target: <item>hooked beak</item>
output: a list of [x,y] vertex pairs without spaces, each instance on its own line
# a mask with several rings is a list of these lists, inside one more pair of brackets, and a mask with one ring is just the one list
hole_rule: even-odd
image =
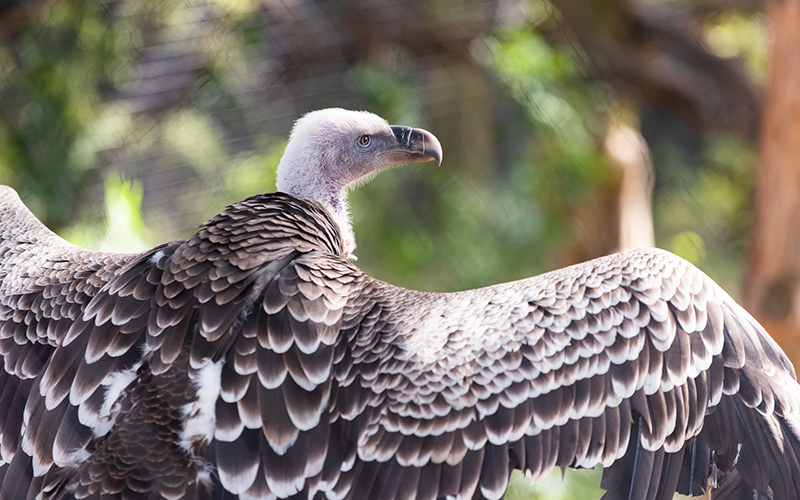
[[422,129],[414,129],[404,126],[390,126],[399,147],[393,152],[400,154],[398,160],[404,163],[419,162],[435,160],[441,165],[443,155],[441,145],[437,138],[431,133]]

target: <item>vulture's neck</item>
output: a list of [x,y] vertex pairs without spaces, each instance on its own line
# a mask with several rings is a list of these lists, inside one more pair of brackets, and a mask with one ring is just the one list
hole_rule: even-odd
[[327,197],[317,198],[306,196],[306,198],[313,199],[320,202],[331,214],[340,231],[343,242],[343,248],[345,257],[355,260],[355,255],[352,253],[356,246],[354,234],[350,218],[349,207],[347,200],[346,191],[343,187],[339,192]]
[[325,181],[325,176],[320,173],[313,175],[297,175],[301,172],[323,172],[321,168],[315,169],[311,168],[299,169],[292,166],[291,161],[284,156],[278,168],[277,185],[278,190],[293,196],[319,202],[330,213],[340,232],[342,239],[344,255],[348,258],[356,259],[352,253],[356,246],[354,235],[350,219],[346,188]]

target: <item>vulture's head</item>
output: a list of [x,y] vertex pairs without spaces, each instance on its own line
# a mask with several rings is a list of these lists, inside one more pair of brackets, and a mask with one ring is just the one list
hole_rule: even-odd
[[346,193],[347,187],[368,180],[383,168],[406,163],[435,160],[441,163],[442,155],[441,145],[434,135],[422,129],[389,125],[387,121],[369,112],[333,108],[310,112],[296,121],[277,171],[277,189],[288,194],[320,202],[329,210],[340,227],[345,245],[345,252],[349,255],[356,246],[349,220]]

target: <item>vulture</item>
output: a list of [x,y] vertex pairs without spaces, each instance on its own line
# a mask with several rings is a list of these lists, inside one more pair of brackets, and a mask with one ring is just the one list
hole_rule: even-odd
[[204,223],[193,236],[137,253],[103,253],[74,246],[55,235],[33,216],[10,187],[0,188],[0,499],[118,498],[123,499],[498,499],[504,496],[512,469],[523,469],[536,481],[555,467],[587,468],[602,463],[605,499],[671,499],[676,491],[693,497],[710,489],[713,499],[800,499],[800,388],[789,360],[764,328],[706,275],[676,255],[650,248],[615,254],[520,281],[448,294],[407,290],[367,276],[350,260],[355,244],[346,201],[347,189],[391,165],[443,159],[439,141],[426,130],[392,125],[368,112],[328,109],[308,113],[296,122],[277,172],[277,192],[245,198]]

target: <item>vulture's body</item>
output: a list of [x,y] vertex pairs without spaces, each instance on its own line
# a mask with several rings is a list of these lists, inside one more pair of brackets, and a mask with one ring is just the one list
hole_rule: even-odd
[[617,254],[525,280],[457,293],[424,293],[399,288],[366,276],[345,257],[347,243],[329,206],[279,193],[250,197],[209,220],[194,236],[138,254],[108,254],[81,249],[64,242],[35,219],[10,188],[0,188],[0,352],[4,356],[0,378],[0,499],[45,498],[284,498],[419,499],[503,497],[511,468],[529,469],[536,480],[552,468],[605,466],[603,484],[610,499],[672,499],[672,491],[699,495],[711,480],[719,483],[718,498],[800,498],[800,391],[790,362],[759,324],[697,268],[666,252],[650,249]]

